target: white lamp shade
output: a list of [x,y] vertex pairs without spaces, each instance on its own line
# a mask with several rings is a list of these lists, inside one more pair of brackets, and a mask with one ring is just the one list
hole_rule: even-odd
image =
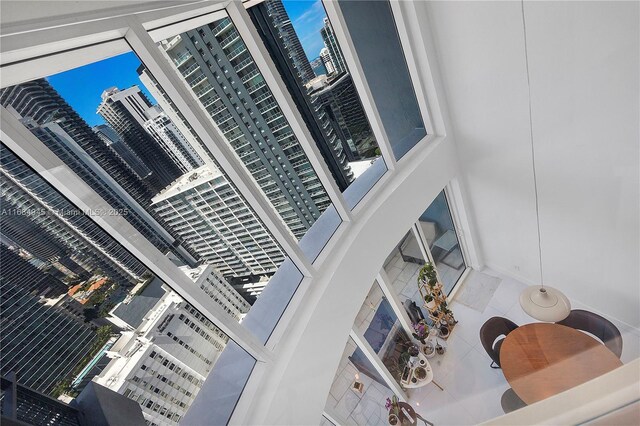
[[557,322],[566,318],[569,314],[571,310],[570,302],[564,294],[558,290],[554,288],[546,286],[529,286],[520,294],[520,304],[524,311],[530,316],[541,321],[550,322]]

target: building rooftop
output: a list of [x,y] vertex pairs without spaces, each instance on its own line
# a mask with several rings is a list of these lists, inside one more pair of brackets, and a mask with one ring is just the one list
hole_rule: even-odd
[[204,183],[223,176],[221,172],[212,165],[205,165],[184,174],[154,197],[152,199],[152,204],[165,200]]
[[149,312],[165,294],[165,290],[162,288],[163,282],[158,278],[154,278],[142,291],[139,295],[136,295],[128,304],[122,303],[115,308],[110,314],[115,316],[125,322],[133,328],[139,327],[142,323],[145,317]]

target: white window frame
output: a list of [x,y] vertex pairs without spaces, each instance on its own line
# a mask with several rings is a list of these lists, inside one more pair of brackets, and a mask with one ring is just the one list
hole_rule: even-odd
[[[249,0],[243,4],[234,1],[152,2],[128,6],[115,15],[112,9],[69,15],[48,20],[46,27],[36,21],[5,26],[1,37],[0,82],[5,87],[44,77],[130,51],[135,53],[159,82],[234,184],[303,275],[303,280],[273,334],[278,336],[292,317],[292,311],[300,304],[315,273],[330,257],[329,253],[342,242],[342,237],[387,186],[398,167],[412,156],[424,156],[436,139],[446,135],[428,63],[417,54],[424,46],[411,44],[422,38],[412,34],[419,27],[412,2],[390,2],[406,60],[427,133],[410,151],[411,155],[396,161],[340,10],[334,0],[322,0],[344,55],[358,93],[386,164],[387,171],[352,210],[348,208],[294,103],[250,20],[245,8],[258,4],[258,0]],[[224,139],[177,72],[165,58],[155,42],[167,25],[184,25],[185,30],[196,28],[201,17],[224,9],[228,12],[279,104],[343,222],[315,261],[311,262],[303,255],[295,239],[248,171]],[[119,242],[186,301],[194,306],[260,363],[273,359],[274,342],[263,345],[245,328],[230,317],[200,289],[195,287],[183,273],[144,238],[131,238],[138,233],[127,221],[116,216],[91,217],[106,232]],[[80,209],[104,207],[108,204],[3,108],[1,132],[4,143]],[[249,381],[259,380],[260,368],[256,368]]]

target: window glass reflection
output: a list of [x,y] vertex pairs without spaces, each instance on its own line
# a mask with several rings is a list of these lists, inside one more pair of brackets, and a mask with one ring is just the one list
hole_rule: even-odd
[[384,295],[379,285],[375,282],[363,304],[354,324],[354,326],[362,332],[366,340],[378,355],[380,359],[399,384],[408,359],[409,348],[413,345],[412,340],[403,328],[391,305]]
[[423,234],[427,241],[436,265],[440,279],[444,287],[443,290],[445,294],[449,294],[466,268],[465,260],[460,246],[455,227],[444,190],[442,191],[419,218],[419,225]]
[[[344,53],[339,44],[333,27],[326,14],[321,1],[295,1],[267,0],[247,9],[253,21],[306,124],[338,187],[343,191],[349,188],[347,200],[351,209],[356,205],[386,170],[386,166],[380,158],[380,151],[354,83],[352,75],[347,66]],[[373,163],[378,167],[371,171]],[[356,181],[360,182],[357,186],[352,184]]]
[[422,139],[427,135],[399,37],[389,1],[383,0],[354,1],[342,0],[337,2],[343,16],[371,92],[395,157],[399,160]]

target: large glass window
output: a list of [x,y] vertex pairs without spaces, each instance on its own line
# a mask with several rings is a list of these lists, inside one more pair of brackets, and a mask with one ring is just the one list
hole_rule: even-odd
[[450,293],[458,280],[466,268],[466,263],[459,242],[445,193],[443,190],[419,218],[419,225],[420,229],[426,239],[436,265],[440,279],[443,285],[443,290],[446,294]]
[[226,141],[235,152],[292,233],[298,238],[302,237],[330,204],[330,200],[324,188],[258,66],[232,20],[226,15],[207,24],[162,40],[158,45],[179,74],[183,77],[200,104],[206,111]]
[[[2,311],[0,326],[0,366],[3,377],[15,372],[19,384],[53,397],[78,395],[91,380],[138,402],[149,423],[178,424],[199,392],[229,340],[228,336],[197,309],[183,299],[93,221],[91,216],[102,212],[79,210],[5,146],[0,144],[0,201],[2,205],[0,236],[0,304]],[[222,305],[232,317],[242,319],[249,306],[245,299],[208,264],[188,271],[201,289],[202,298],[210,297]],[[33,128],[53,137],[61,128],[42,125]],[[104,214],[126,214],[116,211]]]
[[350,208],[354,207],[386,171],[386,166],[380,155],[380,150],[353,81],[353,76],[346,63],[344,52],[338,42],[333,26],[326,14],[321,0],[309,1],[266,0],[248,10],[256,27],[308,128],[337,185],[341,189]]
[[403,372],[409,358],[409,351],[413,343],[411,338],[403,328],[401,323],[378,283],[375,281],[355,320],[354,327],[361,331],[369,344],[388,370],[400,385]]
[[409,231],[404,236],[385,261],[384,266],[385,271],[392,287],[403,303],[415,302],[418,307],[421,307],[424,303],[419,292],[417,281],[419,270],[426,263],[419,243],[413,231]]
[[[241,313],[232,313],[218,294],[211,294],[230,315],[240,321],[285,258],[284,252],[243,197],[201,145],[153,77],[132,52],[51,76],[6,88],[0,92],[0,103],[28,129],[38,142],[50,150],[163,254],[167,256],[201,288],[205,280],[215,280],[229,287],[230,294]],[[212,276],[203,273],[206,266],[211,266]]]
[[389,1],[383,0],[369,0],[357,1],[341,0],[337,2],[345,21],[382,122],[396,159],[400,159],[426,135],[426,131],[399,37]]

